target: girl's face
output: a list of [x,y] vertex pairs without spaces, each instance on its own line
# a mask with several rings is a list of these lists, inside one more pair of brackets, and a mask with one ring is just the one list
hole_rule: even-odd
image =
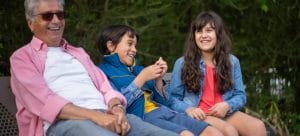
[[210,53],[214,50],[216,43],[217,40],[216,35],[215,29],[211,25],[209,22],[208,24],[207,24],[200,30],[196,30],[194,34],[195,34],[195,40],[198,47],[203,53]]
[[126,65],[130,67],[131,66],[134,64],[134,58],[136,54],[137,50],[136,49],[137,39],[135,35],[132,39],[129,35],[129,33],[126,33],[121,39],[121,40],[116,46],[115,44],[115,48],[113,52],[110,54],[117,53],[121,62]]

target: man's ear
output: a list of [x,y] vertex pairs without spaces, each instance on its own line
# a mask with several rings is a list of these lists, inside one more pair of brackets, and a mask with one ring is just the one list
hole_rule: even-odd
[[34,30],[33,24],[34,22],[32,20],[28,19],[27,22],[27,24],[31,31],[32,33]]
[[112,42],[113,41],[107,41],[106,44],[107,47],[109,52],[112,53],[115,51],[115,47]]

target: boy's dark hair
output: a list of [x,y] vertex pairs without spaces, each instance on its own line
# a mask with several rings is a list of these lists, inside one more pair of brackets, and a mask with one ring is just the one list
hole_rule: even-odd
[[101,53],[104,55],[109,55],[110,53],[106,45],[108,41],[111,41],[113,45],[117,45],[120,42],[122,37],[127,33],[129,34],[129,37],[134,38],[132,37],[136,36],[138,42],[139,37],[138,33],[132,28],[126,25],[111,25],[105,28],[98,34],[96,42],[96,45]]

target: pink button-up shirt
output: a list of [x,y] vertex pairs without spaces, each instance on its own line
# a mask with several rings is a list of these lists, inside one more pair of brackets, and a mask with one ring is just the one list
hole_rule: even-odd
[[[45,65],[46,58],[47,54],[47,45],[42,41],[35,37],[33,37],[31,42],[14,52],[10,59],[11,67],[11,87],[16,99],[16,104],[18,110],[16,116],[18,124],[19,132],[19,136],[41,136],[44,134],[43,127],[43,121],[45,120],[51,123],[53,123],[63,107],[70,102],[65,99],[51,91],[47,85],[45,81],[43,76]],[[104,97],[106,105],[112,97],[118,97],[125,105],[126,101],[125,98],[111,87],[109,81],[100,69],[94,65],[89,56],[82,48],[78,48],[74,47],[63,40],[63,48],[65,52],[70,54],[74,56],[77,60],[83,64],[93,82],[96,87]]]

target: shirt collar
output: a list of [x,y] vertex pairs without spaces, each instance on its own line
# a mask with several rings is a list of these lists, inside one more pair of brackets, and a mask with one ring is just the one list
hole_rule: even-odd
[[[31,43],[31,45],[34,49],[38,51],[47,49],[47,47],[48,47],[46,43],[34,36],[33,37],[30,43]],[[67,50],[69,46],[67,45],[69,45],[67,41],[64,39],[62,39],[60,45],[62,45],[63,49],[66,50]]]
[[200,61],[199,62],[200,69],[205,69],[205,63],[203,58],[201,57]]
[[201,56],[200,63],[200,64],[204,64],[204,60]]
[[121,66],[122,64],[120,61],[119,57],[117,53],[116,53],[109,55],[105,55],[103,58],[104,62],[108,63],[117,67]]

